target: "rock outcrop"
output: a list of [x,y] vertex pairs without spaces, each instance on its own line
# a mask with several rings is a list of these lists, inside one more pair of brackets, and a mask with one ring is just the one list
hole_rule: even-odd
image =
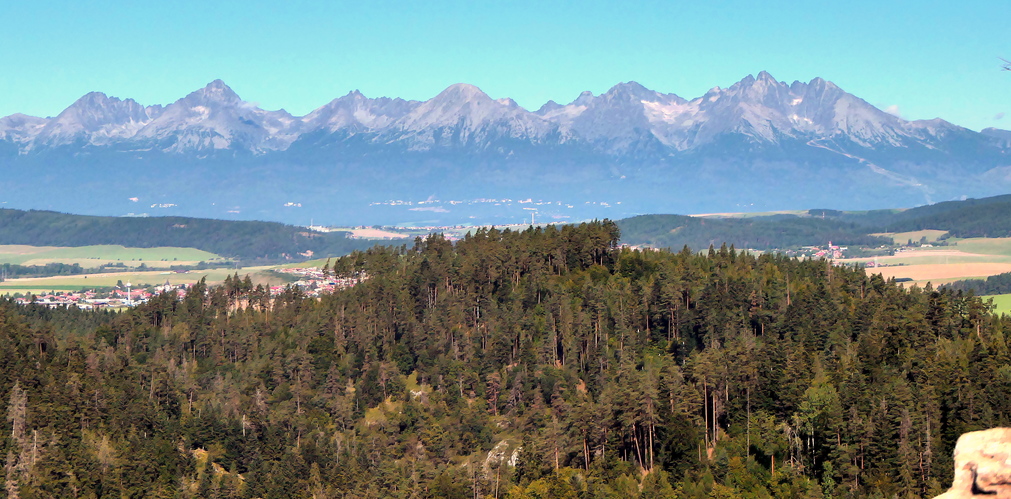
[[987,430],[966,433],[959,438],[954,453],[955,466],[953,486],[945,493],[934,499],[957,499],[983,497],[1002,499],[1011,499],[1011,428],[995,428]]

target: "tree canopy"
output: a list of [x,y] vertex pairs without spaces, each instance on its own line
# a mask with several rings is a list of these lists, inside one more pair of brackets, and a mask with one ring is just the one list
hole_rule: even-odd
[[6,456],[4,485],[9,497],[497,497],[501,498],[930,497],[946,488],[952,472],[951,450],[961,432],[1011,424],[1011,346],[1006,336],[1011,319],[995,317],[979,298],[954,291],[902,287],[857,268],[835,267],[825,261],[745,254],[725,246],[700,253],[618,249],[616,224],[607,221],[523,231],[480,230],[453,245],[439,234],[416,240],[413,247],[367,249],[333,261],[334,274],[368,276],[362,283],[316,300],[291,289],[273,300],[260,286],[193,287],[183,299],[167,294],[123,313],[40,308],[0,300],[0,389],[7,408],[0,455]]

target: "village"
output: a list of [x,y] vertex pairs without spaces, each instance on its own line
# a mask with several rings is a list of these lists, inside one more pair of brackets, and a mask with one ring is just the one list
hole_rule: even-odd
[[830,240],[826,246],[805,246],[797,250],[789,250],[784,253],[791,257],[808,258],[842,259],[849,247],[834,245]]
[[[194,284],[172,284],[167,280],[162,285],[133,288],[130,283],[119,285],[110,290],[97,289],[77,291],[63,291],[14,297],[15,302],[22,305],[32,304],[51,308],[66,307],[75,307],[83,310],[128,308],[145,303],[153,297],[166,293],[175,292],[177,299],[182,300]],[[267,286],[271,297],[275,297],[292,288],[297,288],[306,296],[317,297],[353,286],[368,278],[365,274],[346,277],[336,277],[317,267],[276,269],[275,272],[293,277],[296,281],[282,285],[271,285]]]
[[299,280],[287,285],[274,285],[269,287],[270,293],[272,297],[284,292],[290,286],[297,287],[309,296],[318,297],[324,294],[328,294],[338,290],[352,287],[369,278],[366,274],[362,273],[352,276],[338,277],[324,271],[318,267],[308,267],[304,268],[282,268],[274,271],[295,277]]
[[175,291],[179,299],[184,298],[190,285],[184,284],[173,285],[167,280],[163,285],[151,286],[135,289],[128,283],[108,291],[92,290],[51,292],[46,294],[15,297],[15,302],[22,305],[32,304],[51,308],[66,307],[74,307],[87,310],[107,308],[114,309],[130,307],[147,302],[152,297],[161,294]]

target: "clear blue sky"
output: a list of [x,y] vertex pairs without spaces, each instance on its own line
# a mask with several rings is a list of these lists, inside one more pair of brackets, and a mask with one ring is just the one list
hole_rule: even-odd
[[456,81],[475,84],[495,98],[508,97],[533,110],[549,99],[568,103],[584,90],[600,93],[619,81],[635,80],[653,89],[695,98],[714,86],[728,86],[749,74],[765,70],[788,82],[820,76],[882,108],[891,107],[908,120],[940,117],[975,130],[989,126],[1011,129],[1011,72],[1000,71],[1000,56],[1011,60],[1011,0],[794,2],[764,1],[653,2],[545,1],[240,1],[0,1],[0,32],[4,33],[0,61],[0,116],[21,112],[42,116],[55,115],[87,91],[99,91],[148,104],[166,104],[220,77],[242,97],[267,109],[284,108],[298,116],[356,88],[369,97],[391,96],[426,100]]

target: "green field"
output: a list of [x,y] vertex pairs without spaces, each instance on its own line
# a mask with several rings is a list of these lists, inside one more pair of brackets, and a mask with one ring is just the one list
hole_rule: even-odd
[[137,267],[142,264],[154,268],[167,268],[173,265],[194,265],[202,261],[208,262],[226,260],[216,254],[192,248],[165,247],[147,248],[129,248],[117,245],[102,245],[75,247],[46,247],[19,245],[0,245],[0,264],[5,263],[24,265],[43,265],[50,263],[78,264],[85,268],[94,268],[106,264],[121,263],[130,267]]
[[905,244],[909,241],[918,242],[925,237],[928,243],[934,243],[942,236],[947,233],[947,231],[941,230],[929,230],[925,230],[897,233],[881,233],[871,234],[871,235],[891,238],[895,244]]
[[1011,294],[1004,294],[1000,295],[995,295],[985,296],[982,298],[992,298],[995,306],[995,313],[1000,314],[1011,314]]
[[955,243],[954,248],[964,252],[1008,257],[1011,258],[1011,238],[970,238],[968,239],[956,239],[950,240]]

